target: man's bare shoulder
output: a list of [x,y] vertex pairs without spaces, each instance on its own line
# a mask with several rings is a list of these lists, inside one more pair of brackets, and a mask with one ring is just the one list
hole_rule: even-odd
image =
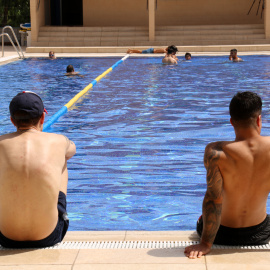
[[205,149],[204,158],[204,163],[207,168],[211,162],[211,164],[218,162],[220,159],[224,154],[224,149],[229,145],[233,143],[232,141],[219,141],[217,142],[213,142],[208,144]]
[[[68,140],[66,136],[58,134],[52,133],[41,132],[33,131],[35,137],[39,137],[42,139],[46,140],[50,140],[50,139],[55,141],[60,142],[62,141],[63,143],[67,141],[65,140]],[[18,134],[20,133],[15,132],[14,133],[10,133],[6,134],[0,136],[0,142],[4,142],[6,140],[15,139],[15,140],[20,138],[20,135],[22,135],[25,133]]]

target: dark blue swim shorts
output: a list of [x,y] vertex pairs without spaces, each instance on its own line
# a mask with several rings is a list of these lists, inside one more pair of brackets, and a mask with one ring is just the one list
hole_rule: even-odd
[[69,223],[69,221],[67,217],[66,208],[66,195],[62,192],[60,190],[59,194],[58,203],[58,222],[55,229],[54,230],[49,236],[41,240],[33,241],[16,241],[9,239],[6,237],[0,232],[0,243],[3,247],[10,248],[42,248],[52,246],[62,241],[68,229]]
[[154,53],[154,48],[148,48],[150,49],[143,50],[142,53],[143,54],[149,54]]

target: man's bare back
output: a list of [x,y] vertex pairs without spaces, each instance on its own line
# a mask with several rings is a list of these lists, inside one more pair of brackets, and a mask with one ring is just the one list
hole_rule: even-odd
[[206,147],[210,154],[218,156],[217,164],[223,179],[223,198],[221,220],[221,225],[233,228],[248,227],[257,225],[265,219],[266,215],[266,204],[269,192],[270,192],[270,168],[268,164],[270,164],[270,137],[263,137],[259,135],[246,140],[233,142],[220,142],[211,144]]
[[177,60],[175,59],[170,55],[166,56],[165,56],[162,61],[163,64],[177,64]]
[[45,115],[43,102],[37,94],[25,91],[18,94],[11,100],[10,107],[11,121],[15,126],[17,131],[13,133],[0,136],[0,244],[5,247],[44,247],[51,246],[62,241],[68,228],[69,223],[66,215],[66,198],[68,179],[67,161],[75,154],[76,150],[74,143],[62,135],[42,132]]
[[262,126],[261,114],[262,106],[262,102],[259,96],[252,92],[240,92],[235,95],[231,101],[230,106],[231,123],[234,128],[236,137],[235,141],[210,143],[205,149],[204,162],[207,173],[207,188],[203,203],[203,215],[199,219],[197,223],[197,232],[201,237],[200,244],[187,247],[184,251],[189,258],[196,258],[201,256],[210,252],[213,243],[229,245],[261,245],[270,242],[270,217],[266,212],[266,206],[268,195],[270,191],[270,137],[263,137],[260,135]]
[[8,238],[21,241],[26,240],[39,240],[48,236],[55,228],[58,220],[57,201],[60,190],[66,193],[67,181],[67,168],[66,161],[69,157],[71,148],[70,143],[64,136],[40,132],[34,129],[26,130],[6,135],[0,137],[0,205],[0,231]]

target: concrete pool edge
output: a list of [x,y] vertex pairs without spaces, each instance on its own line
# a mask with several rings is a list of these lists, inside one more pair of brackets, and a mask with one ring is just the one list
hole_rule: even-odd
[[198,241],[199,237],[195,231],[68,231],[63,241]]

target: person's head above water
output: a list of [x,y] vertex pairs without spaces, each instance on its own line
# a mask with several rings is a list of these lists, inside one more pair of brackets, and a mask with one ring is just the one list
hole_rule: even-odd
[[191,53],[188,53],[188,51],[185,55],[185,59],[188,60],[192,59],[191,58]]
[[232,123],[234,127],[242,127],[246,128],[247,127],[256,126],[256,122],[262,111],[262,101],[260,97],[255,93],[247,91],[245,92],[238,92],[232,99],[230,103],[229,110],[230,108],[231,123]]
[[178,49],[175,45],[171,45],[169,46],[168,46],[167,50],[169,51],[170,50],[174,52],[175,53],[179,52],[178,51]]
[[36,93],[28,91],[23,91],[25,92],[18,93],[11,101],[9,107],[11,119],[14,125],[18,128],[26,128],[32,126],[36,126],[46,110],[44,108],[43,102],[42,100]]
[[232,59],[237,58],[237,49],[231,49],[230,52],[230,57],[232,57]]
[[177,52],[172,48],[170,47],[169,46],[167,51],[168,55],[174,54]]
[[56,57],[54,52],[52,51],[50,51],[49,54],[49,58],[51,59],[55,59]]
[[72,65],[68,65],[66,69],[67,74],[68,73],[70,73],[74,72],[74,67]]

